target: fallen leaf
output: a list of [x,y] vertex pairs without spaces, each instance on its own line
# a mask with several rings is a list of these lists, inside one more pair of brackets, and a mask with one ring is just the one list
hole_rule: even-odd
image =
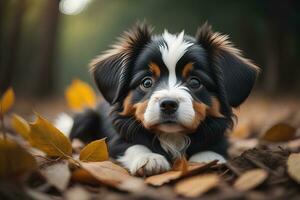
[[12,127],[16,130],[15,131],[25,139],[28,140],[30,140],[30,127],[26,120],[21,117],[21,116],[15,114],[12,116],[11,123]]
[[67,161],[61,161],[47,166],[42,169],[41,170],[41,174],[46,178],[49,183],[61,191],[63,191],[67,188],[71,175],[69,167]]
[[236,189],[242,191],[247,191],[252,189],[258,186],[264,182],[267,178],[268,177],[268,173],[265,170],[261,169],[252,169],[254,170],[249,170],[242,174],[235,182],[233,186]]
[[78,182],[88,184],[96,185],[100,183],[101,182],[97,180],[94,176],[84,169],[82,168],[77,168],[79,169],[75,169],[72,173],[71,180],[75,182]]
[[173,163],[172,170],[175,171],[180,171],[184,173],[189,169],[187,169],[188,167],[188,162],[185,156],[181,157],[175,160],[174,165]]
[[103,183],[107,185],[115,186],[119,184],[123,181],[131,177],[127,171],[123,168],[118,165],[115,164],[110,161],[104,161],[102,162],[81,162],[81,166],[98,180]]
[[0,142],[0,177],[3,178],[3,177],[10,178],[13,176],[18,176],[23,174],[24,173],[29,172],[33,170],[37,167],[36,161],[33,156],[29,153],[22,147],[20,145],[13,141],[8,139],[6,140],[1,139]]
[[300,183],[300,153],[293,153],[289,155],[287,162],[287,171],[290,177],[293,179],[298,183]]
[[287,124],[283,123],[280,123],[273,126],[269,129],[266,132],[262,137],[262,140],[273,142],[285,142],[290,140],[294,138],[296,133],[296,129],[293,127]]
[[105,138],[103,139],[94,141],[90,143],[85,147],[81,150],[80,154],[79,159],[84,162],[98,162],[108,160],[109,158],[107,147],[105,140]]
[[162,185],[178,179],[184,177],[188,175],[199,173],[199,172],[209,168],[217,163],[217,161],[213,161],[209,163],[186,163],[186,171],[178,171],[178,164],[174,163],[172,171],[170,171],[160,174],[151,176],[145,179],[145,183],[155,186],[160,186]]
[[218,176],[215,174],[203,174],[205,175],[200,175],[185,179],[181,181],[176,184],[175,185],[174,189],[177,194],[187,197],[197,197],[205,193],[214,188],[218,185],[220,181]]
[[1,98],[0,101],[0,114],[4,115],[6,113],[11,109],[13,105],[15,100],[15,96],[14,92],[12,88],[8,88],[4,93]]
[[31,139],[29,141],[32,146],[43,151],[44,152],[49,156],[58,157],[67,157],[72,155],[72,147],[70,142],[69,139],[48,121],[40,116],[38,114],[37,116],[37,120],[33,123],[30,124],[30,137]]
[[91,199],[91,197],[90,193],[83,188],[79,186],[75,186],[66,191],[66,193],[64,195],[65,199],[70,200],[87,200]]
[[66,99],[68,104],[71,109],[76,110],[81,110],[87,107],[90,108],[90,107],[94,107],[96,104],[96,95],[93,89],[86,83],[80,80],[76,79],[74,80],[73,80],[70,86],[66,89],[65,94]]

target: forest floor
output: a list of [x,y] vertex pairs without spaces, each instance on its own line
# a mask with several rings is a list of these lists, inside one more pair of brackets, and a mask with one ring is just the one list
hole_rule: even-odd
[[[203,164],[188,163],[183,159],[178,161],[173,167],[172,171],[157,176],[138,178],[130,176],[127,171],[110,161],[99,162],[98,158],[93,162],[84,162],[81,147],[75,147],[73,142],[73,154],[56,158],[37,153],[22,139],[15,134],[14,128],[10,124],[10,115],[5,121],[9,137],[21,143],[23,148],[29,148],[37,161],[37,166],[29,172],[16,177],[0,179],[0,199],[98,199],[191,199],[268,199],[300,199],[300,193],[300,103],[296,97],[265,97],[261,94],[254,94],[239,108],[235,112],[238,118],[235,128],[228,133],[230,144],[229,152],[230,158],[225,165],[214,162]],[[52,121],[59,112],[66,111],[67,107],[63,99],[55,98],[41,101],[17,100],[13,111],[29,120],[33,119],[32,110]],[[105,156],[104,149],[99,153]],[[37,145],[31,145],[39,149]],[[100,140],[99,146],[103,145]],[[1,165],[4,160],[0,160]],[[0,166],[0,176],[2,170]]]

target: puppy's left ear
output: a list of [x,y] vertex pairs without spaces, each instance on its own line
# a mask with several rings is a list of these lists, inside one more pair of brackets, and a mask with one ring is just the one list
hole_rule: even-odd
[[225,90],[225,94],[228,102],[230,106],[235,107],[239,106],[248,96],[255,83],[259,70],[259,68],[250,61],[242,56],[240,50],[234,47],[228,39],[228,35],[223,35],[217,32],[213,32],[210,25],[206,23],[198,29],[196,36],[197,41],[207,52],[208,61],[210,65],[213,75],[215,75],[215,79],[221,90]]
[[116,44],[112,46],[112,48],[92,61],[90,65],[93,76],[97,86],[106,101],[112,105],[120,100],[120,98],[125,97],[128,91],[127,87],[130,80],[130,76],[133,65],[136,58],[140,52],[151,39],[151,34],[152,28],[148,26],[144,23],[138,23],[131,29],[123,33]]

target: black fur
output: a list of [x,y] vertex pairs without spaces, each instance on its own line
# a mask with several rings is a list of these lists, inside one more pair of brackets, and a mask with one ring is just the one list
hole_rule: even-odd
[[[129,91],[133,90],[139,82],[143,68],[147,66],[149,57],[161,66],[165,66],[159,58],[161,56],[157,48],[163,41],[158,37],[151,37],[151,29],[144,25],[138,25],[129,32],[125,33],[119,43],[112,50],[92,62],[93,67],[92,71],[97,85],[100,91],[107,102],[102,102],[100,108],[93,110],[88,110],[74,118],[75,120],[71,135],[71,138],[79,138],[86,142],[104,137],[108,137],[110,155],[115,158],[122,155],[127,148],[135,144],[141,144],[146,146],[154,152],[165,156],[168,160],[172,160],[171,156],[163,150],[156,136],[147,129],[133,116],[124,116],[119,114],[123,111],[123,102]],[[178,62],[181,66],[192,61],[197,65],[201,65],[201,69],[194,73],[201,78],[205,86],[205,90],[193,93],[196,99],[201,95],[201,101],[208,105],[211,104],[210,100],[212,96],[217,98],[221,105],[221,112],[224,117],[216,117],[208,116],[204,120],[193,133],[188,134],[191,140],[191,143],[186,152],[188,157],[198,152],[209,150],[216,152],[226,157],[227,155],[227,141],[224,135],[227,129],[232,128],[233,123],[233,119],[232,107],[237,107],[245,100],[253,86],[257,75],[257,67],[241,56],[238,50],[234,48],[225,36],[212,32],[210,26],[206,24],[198,30],[195,40],[192,36],[184,39],[196,43]],[[137,101],[149,98],[150,93],[143,95],[138,89],[134,91],[134,97],[133,101]]]

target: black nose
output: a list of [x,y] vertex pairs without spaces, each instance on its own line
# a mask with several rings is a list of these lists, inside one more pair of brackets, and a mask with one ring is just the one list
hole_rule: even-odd
[[172,99],[163,99],[160,103],[160,109],[163,113],[167,114],[171,114],[175,113],[178,108],[178,104],[177,101],[176,101]]

